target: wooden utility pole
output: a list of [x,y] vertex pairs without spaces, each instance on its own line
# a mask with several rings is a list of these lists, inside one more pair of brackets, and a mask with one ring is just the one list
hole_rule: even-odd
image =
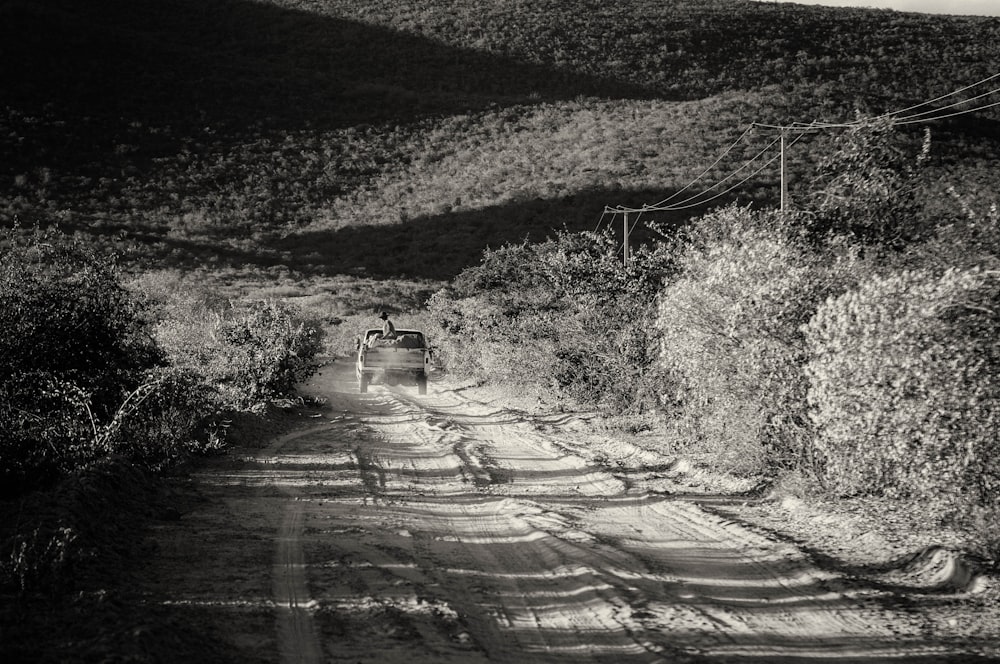
[[623,212],[623,261],[626,268],[628,267],[630,258],[629,251],[629,212]]
[[782,130],[780,136],[780,209],[783,214],[787,211],[787,185],[786,162],[786,131]]

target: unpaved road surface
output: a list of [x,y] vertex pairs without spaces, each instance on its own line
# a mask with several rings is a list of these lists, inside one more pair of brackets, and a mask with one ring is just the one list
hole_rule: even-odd
[[214,460],[181,488],[198,497],[177,521],[160,524],[153,536],[156,543],[138,590],[146,600],[184,616],[184,623],[210,636],[238,662],[554,662],[910,662],[987,661],[996,656],[996,638],[956,639],[932,632],[920,609],[892,594],[820,568],[796,546],[721,516],[720,498],[685,494],[655,464],[624,474],[587,460],[587,425],[568,416],[531,417],[433,382],[425,398],[410,389],[378,387],[359,395],[350,369],[339,362],[327,368],[310,389],[328,399],[329,408],[308,427],[270,442],[266,447]]

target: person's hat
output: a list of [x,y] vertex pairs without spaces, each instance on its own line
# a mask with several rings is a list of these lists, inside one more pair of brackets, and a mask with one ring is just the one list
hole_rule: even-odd
[[386,319],[388,318],[388,313],[384,311],[382,311],[379,316],[379,318]]

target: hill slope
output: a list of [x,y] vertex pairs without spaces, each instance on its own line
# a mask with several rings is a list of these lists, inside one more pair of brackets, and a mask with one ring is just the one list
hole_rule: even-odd
[[[155,0],[145,3],[6,0],[0,7],[1,84],[6,93],[0,115],[0,215],[25,222],[56,222],[108,239],[125,235],[147,263],[287,266],[316,273],[446,278],[477,259],[482,247],[544,235],[554,228],[593,228],[605,204],[654,202],[677,190],[714,161],[751,121],[837,120],[909,106],[989,76],[1000,58],[1000,21],[723,0],[597,2],[434,0],[420,3],[395,0]],[[989,188],[1000,147],[996,112],[967,116],[934,126],[939,179],[971,193]],[[730,195],[768,205],[775,198],[775,168],[769,168]],[[721,178],[774,138],[752,134],[711,173]],[[805,140],[791,156],[793,177],[804,182],[824,142]],[[666,219],[674,223],[699,209]]]

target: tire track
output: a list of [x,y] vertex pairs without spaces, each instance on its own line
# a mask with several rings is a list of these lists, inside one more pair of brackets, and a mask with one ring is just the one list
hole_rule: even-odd
[[[411,418],[399,420],[400,407],[392,408],[392,421],[369,418],[369,424],[381,432],[386,442],[376,456],[385,460],[405,449],[420,456],[420,474],[435,476],[436,482],[424,494],[441,500],[408,499],[403,513],[410,529],[421,532],[420,551],[424,569],[444,567],[436,582],[463,597],[459,605],[466,623],[480,627],[474,637],[491,660],[543,662],[570,659],[575,662],[662,661],[674,649],[648,641],[630,607],[631,589],[602,570],[601,563],[590,549],[598,544],[590,536],[574,529],[566,517],[531,500],[538,483],[572,496],[592,496],[623,491],[623,485],[609,476],[535,438],[525,425],[512,417],[502,426],[493,419],[435,410],[433,400],[418,405],[404,396],[398,399]],[[406,474],[416,469],[397,460],[392,462],[396,477],[386,485],[403,487]],[[462,500],[446,499],[461,494]],[[455,560],[466,561],[456,568]],[[470,598],[468,588],[477,590]]]
[[274,573],[274,599],[276,604],[278,624],[278,639],[281,662],[288,664],[317,664],[323,661],[320,645],[311,612],[316,605],[309,595],[306,577],[306,565],[301,543],[303,528],[303,503],[294,499],[287,505],[277,538],[277,550]]
[[[417,402],[402,394],[398,399],[417,411],[408,427],[399,422],[381,428],[392,441],[420,436],[420,417],[448,422],[447,432],[461,440],[462,464],[475,479],[469,490],[482,495],[509,497],[442,514],[436,528],[468,546],[481,581],[492,580],[499,618],[505,621],[522,653],[569,654],[575,641],[580,646],[579,661],[654,660],[661,656],[729,661],[825,661],[944,661],[956,655],[954,647],[933,642],[908,615],[893,612],[875,600],[876,591],[853,593],[841,590],[849,585],[832,573],[822,571],[794,545],[773,541],[706,511],[691,502],[650,494],[629,496],[627,487],[607,472],[568,452],[557,433],[540,431],[524,418],[451,393]],[[495,644],[502,657],[515,655],[501,644]],[[484,478],[484,467],[495,470]],[[571,576],[557,570],[575,570]]]
[[[306,574],[307,566],[302,547],[304,510],[306,504],[300,500],[302,490],[293,483],[281,483],[279,487],[283,496],[287,498],[276,539],[276,551],[272,574],[272,591],[276,609],[279,660],[284,664],[318,664],[323,661],[322,650],[312,613],[316,605],[310,596]],[[277,456],[281,448],[289,442],[314,434],[327,428],[323,426],[292,433],[278,438],[263,450],[261,456],[273,458]]]

